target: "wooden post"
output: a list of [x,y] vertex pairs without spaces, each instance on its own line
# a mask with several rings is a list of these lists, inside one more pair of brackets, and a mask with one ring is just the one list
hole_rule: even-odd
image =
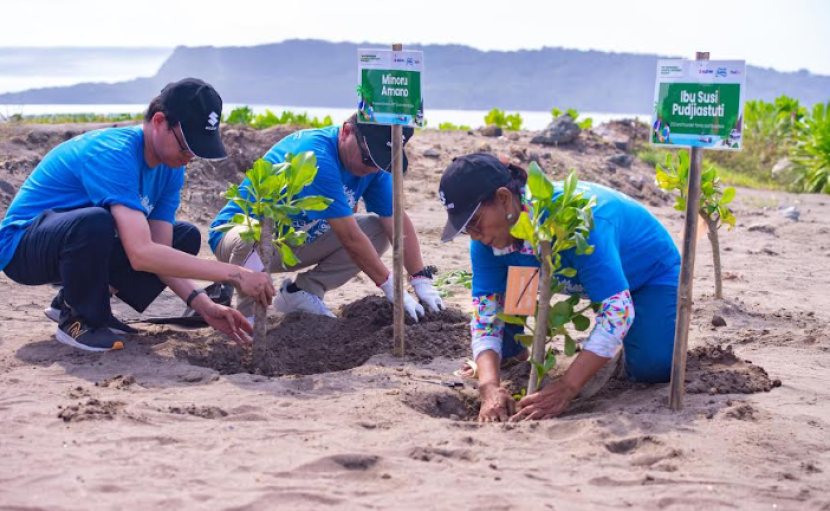
[[[402,125],[393,125],[391,128],[392,148],[393,198],[393,224],[394,228],[393,251],[393,279],[394,289],[393,354],[398,357],[403,357],[405,349],[404,329],[405,323],[404,294],[404,263],[403,226],[404,198],[402,150]],[[392,51],[402,51],[402,44],[393,44]]]
[[[552,275],[552,270],[548,262],[551,254],[551,242],[540,242],[541,256],[540,292],[537,310],[535,329],[531,351],[531,359],[536,363],[541,365],[544,361],[548,327],[547,327],[550,308]],[[536,366],[532,364],[527,390],[527,395],[531,395],[537,391],[538,372]]]
[[[682,247],[682,259],[678,291],[675,339],[671,375],[669,405],[671,409],[677,411],[683,408],[682,402],[685,390],[685,380],[689,330],[693,301],[693,285],[695,254],[696,250],[698,217],[700,206],[701,184],[701,167],[703,155],[703,148],[693,147],[691,151],[685,218],[684,235]],[[709,60],[709,53],[698,52],[695,60]]]
[[[253,347],[253,363],[254,369],[258,369],[262,375],[268,367],[267,328],[267,323],[268,309],[257,303],[255,305]],[[274,238],[274,220],[271,218],[264,218],[262,224],[260,237],[260,241],[257,246],[257,251],[264,266],[263,271],[270,276],[270,271],[274,250],[272,242]]]

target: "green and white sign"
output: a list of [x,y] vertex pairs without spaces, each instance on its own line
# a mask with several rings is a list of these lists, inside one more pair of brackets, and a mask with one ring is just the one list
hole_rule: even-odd
[[657,145],[695,147],[719,150],[740,150],[742,146],[742,135],[746,73],[744,61],[670,60],[658,60],[653,119],[651,133],[651,143]]
[[357,94],[358,100],[359,122],[391,125],[395,124],[416,127],[423,127],[424,120],[421,78],[423,67],[423,51],[403,51],[358,49],[359,66]]

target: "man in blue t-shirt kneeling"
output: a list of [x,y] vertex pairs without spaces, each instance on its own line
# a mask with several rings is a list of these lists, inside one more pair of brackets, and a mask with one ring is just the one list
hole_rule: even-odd
[[[305,312],[335,317],[322,300],[326,292],[341,286],[362,270],[379,287],[390,302],[394,301],[392,275],[380,258],[393,236],[392,212],[393,208],[392,177],[388,172],[392,161],[390,126],[357,123],[357,115],[353,115],[341,126],[299,131],[278,142],[263,158],[274,164],[284,162],[286,155],[310,151],[316,155],[319,168],[314,180],[298,196],[321,195],[333,200],[325,211],[303,211],[293,217],[293,226],[308,233],[305,244],[295,251],[301,263],[284,269],[278,256],[274,257],[270,272],[285,272],[311,267],[308,271],[299,274],[294,282],[285,278],[274,300],[275,309],[280,313]],[[415,227],[404,212],[404,265],[410,276],[409,282],[421,302],[435,312],[443,307],[443,303],[432,283],[432,271],[424,266]],[[253,245],[241,240],[241,226],[224,233],[213,229],[210,235],[210,246],[219,260],[260,270],[262,264],[253,250]],[[212,229],[228,223],[242,209],[234,203],[228,203],[213,222]],[[414,297],[404,292],[404,306],[408,314],[415,320],[424,315],[424,308]],[[242,292],[238,298],[237,308],[247,317],[253,317],[253,300]],[[411,128],[403,128],[403,142],[404,146],[414,132]],[[247,179],[240,185],[240,194],[244,196],[249,192],[250,185]],[[368,214],[357,214],[357,204],[362,198]],[[408,161],[403,153],[403,169],[407,169]]]
[[275,292],[267,274],[197,257],[202,237],[195,226],[174,220],[185,178],[185,165],[195,157],[218,160],[227,156],[219,135],[222,101],[214,88],[198,79],[186,79],[168,85],[150,104],[142,125],[96,130],[74,138],[51,150],[19,189],[0,226],[0,267],[12,281],[26,285],[61,284],[61,289],[46,314],[58,323],[57,341],[88,351],[104,351],[123,348],[122,334],[136,331],[112,316],[110,305],[111,292],[139,312],[143,312],[165,287],[169,287],[211,326],[238,341],[246,341],[252,328],[242,315],[232,309],[215,303],[189,279],[229,282],[264,305],[269,305]]

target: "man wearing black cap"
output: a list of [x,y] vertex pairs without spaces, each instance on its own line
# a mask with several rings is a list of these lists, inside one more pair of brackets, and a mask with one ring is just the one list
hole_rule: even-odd
[[[322,300],[326,292],[341,286],[362,270],[379,287],[390,302],[394,300],[391,272],[380,259],[392,238],[392,178],[388,171],[391,167],[391,127],[358,123],[354,114],[341,126],[297,132],[280,141],[263,158],[273,164],[282,163],[287,153],[314,152],[318,163],[318,172],[313,182],[302,191],[300,195],[322,195],[333,200],[325,211],[304,211],[293,217],[294,227],[308,233],[307,242],[296,251],[300,264],[285,269],[277,256],[273,263],[270,272],[294,271],[301,268],[313,267],[298,275],[295,282],[285,279],[274,300],[276,311],[284,313],[299,311],[335,317]],[[432,283],[430,270],[424,268],[416,232],[408,216],[404,213],[405,267],[410,276],[409,281],[420,301],[433,310],[443,309],[443,303]],[[251,244],[243,241],[240,236],[241,227],[223,233],[212,229],[209,244],[220,261],[242,264],[247,260],[247,266],[257,269],[258,260]],[[424,308],[408,293],[404,293],[404,305],[408,314],[416,320],[424,314]],[[242,209],[230,202],[219,214],[213,223],[212,228],[225,224]],[[240,292],[237,308],[247,317],[253,316],[253,301]],[[407,143],[414,131],[410,128],[403,128],[403,144]],[[356,214],[359,199],[364,201],[368,214]],[[244,181],[240,187],[240,193],[247,193],[248,182]],[[408,161],[404,153],[403,166],[406,171]]]
[[110,305],[111,292],[140,313],[168,286],[212,326],[237,340],[246,340],[251,327],[238,312],[212,301],[187,278],[230,282],[266,305],[275,293],[266,274],[196,257],[201,245],[201,235],[194,225],[175,221],[187,163],[195,157],[218,160],[227,156],[219,135],[222,100],[211,86],[195,78],[169,84],[150,104],[142,125],[87,132],[54,148],[35,169],[18,192],[0,226],[0,267],[13,281],[26,285],[60,284],[62,288],[45,313],[59,324],[56,337],[59,342],[90,352],[124,348],[121,334],[136,332],[112,316]]

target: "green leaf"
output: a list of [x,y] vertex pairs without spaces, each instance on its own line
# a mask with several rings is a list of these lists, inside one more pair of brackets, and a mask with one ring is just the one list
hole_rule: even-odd
[[227,223],[222,225],[211,228],[210,230],[214,232],[227,232],[236,227],[237,227],[237,224],[229,223]]
[[297,193],[312,182],[317,172],[317,160],[315,155],[312,151],[307,151],[294,156],[291,162],[291,166],[294,170],[294,174],[290,184],[293,194]]
[[567,278],[571,278],[575,277],[577,273],[576,269],[572,268],[568,267],[570,268],[564,268],[558,271],[556,274]]
[[576,188],[576,185],[578,181],[577,176],[575,171],[571,171],[569,175],[564,182],[563,199],[566,203],[570,200]]
[[557,362],[556,357],[552,350],[549,349],[546,354],[543,366],[545,370],[545,374],[549,374],[551,370],[555,367]]
[[587,330],[590,326],[590,320],[583,315],[576,315],[572,321],[576,330],[579,331],[583,331]]
[[527,318],[522,316],[518,316],[508,315],[502,312],[498,313],[497,317],[506,323],[516,325],[525,326]]
[[528,334],[516,334],[514,337],[515,340],[521,343],[523,347],[529,348],[532,346],[533,336]]
[[534,161],[530,163],[528,170],[528,179],[527,184],[533,198],[540,199],[548,199],[552,197],[553,191],[553,186],[542,172],[538,164]]
[[727,187],[729,188],[724,189],[720,202],[721,205],[725,205],[730,203],[734,199],[736,192],[735,188],[731,187]]
[[292,206],[299,208],[306,211],[321,211],[327,209],[333,200],[323,196],[307,196],[293,202]]
[[530,241],[534,241],[534,229],[528,213],[523,211],[520,214],[517,222],[513,226],[510,231],[511,235],[516,238]]
[[291,249],[287,244],[281,244],[279,247],[281,254],[282,266],[287,269],[289,267],[297,265],[300,262]]
[[576,352],[576,344],[573,338],[567,335],[566,334],[565,340],[564,351],[565,355],[569,357],[573,356]]
[[581,233],[578,232],[574,234],[574,238],[576,245],[576,255],[591,255],[594,250],[594,246],[589,245],[584,237]]

